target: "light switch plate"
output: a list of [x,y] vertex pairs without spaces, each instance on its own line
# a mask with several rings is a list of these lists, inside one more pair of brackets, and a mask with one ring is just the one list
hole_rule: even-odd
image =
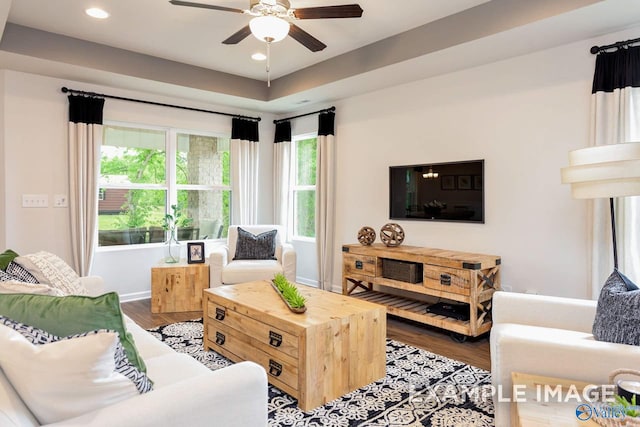
[[48,194],[23,194],[22,199],[22,207],[27,208],[48,208]]

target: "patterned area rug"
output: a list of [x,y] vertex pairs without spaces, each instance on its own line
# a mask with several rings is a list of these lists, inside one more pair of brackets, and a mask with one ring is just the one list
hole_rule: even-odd
[[[296,399],[270,385],[269,390],[269,426],[277,427],[281,426],[344,427],[356,426],[379,427],[383,426],[486,427],[493,426],[493,402],[491,397],[490,372],[392,340],[387,340],[387,373],[386,377],[309,412],[304,412],[296,406]],[[148,330],[155,336],[177,351],[190,355],[214,371],[234,363],[215,352],[203,350],[203,332],[202,319],[182,322]]]

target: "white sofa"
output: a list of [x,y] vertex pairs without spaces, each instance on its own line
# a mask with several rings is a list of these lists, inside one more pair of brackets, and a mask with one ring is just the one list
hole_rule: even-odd
[[[83,415],[50,425],[75,427],[96,426],[140,427],[179,426],[226,426],[251,427],[267,425],[267,377],[263,368],[251,362],[242,362],[213,372],[187,354],[179,354],[137,325],[127,317],[127,330],[133,335],[137,348],[147,367],[148,376],[154,383],[154,390]],[[0,427],[23,427],[40,425],[19,397],[0,369]],[[94,277],[81,278],[87,288],[92,296],[102,292],[102,279]]]
[[[596,301],[504,292],[496,292],[493,297],[493,323],[490,339],[492,383],[494,387],[502,387],[504,396],[510,396],[512,388],[511,372],[519,372],[584,381],[595,384],[608,384],[610,372],[620,368],[636,368],[640,363],[640,347],[629,345],[596,341],[591,332],[597,305]],[[495,403],[495,427],[510,426],[510,403],[506,402]]]
[[[254,281],[259,280],[271,279],[277,273],[283,273],[289,281],[296,282],[296,253],[292,245],[286,243],[281,239],[284,235],[282,227],[277,225],[233,225],[229,227],[226,245],[215,246],[209,254],[210,278],[210,287]],[[275,260],[234,260],[239,227],[255,235],[277,229],[276,241]]]

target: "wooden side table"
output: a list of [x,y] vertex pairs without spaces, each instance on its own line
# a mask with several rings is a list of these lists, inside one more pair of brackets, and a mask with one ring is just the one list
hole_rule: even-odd
[[182,260],[178,263],[168,264],[163,262],[151,268],[151,313],[202,311],[203,290],[209,288],[209,265],[204,263],[189,264]]
[[[511,403],[511,409],[512,427],[541,427],[545,426],[552,427],[600,427],[593,418],[585,420],[577,419],[576,410],[581,403],[572,398],[565,401],[564,398],[570,390],[576,390],[582,397],[583,389],[590,385],[585,382],[513,372],[512,381],[514,385],[524,386],[524,396],[520,395],[525,401]],[[561,402],[557,401],[559,395],[555,395],[553,402],[548,402],[543,399],[544,393],[538,390],[546,385],[554,388],[560,385],[562,392]]]

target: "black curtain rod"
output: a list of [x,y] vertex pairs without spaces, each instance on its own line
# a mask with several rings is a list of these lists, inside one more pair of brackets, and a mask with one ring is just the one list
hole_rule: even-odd
[[281,119],[273,120],[274,124],[276,124],[294,119],[311,115],[335,111],[336,107],[332,105],[332,107],[308,113],[290,117]]
[[261,121],[261,117],[253,117],[215,111],[202,109],[169,104],[130,98],[116,96],[92,92],[89,92],[62,87],[61,90],[64,93],[68,93],[100,97],[135,102],[159,106],[168,107],[187,110],[214,114],[256,121]]
[[617,42],[609,45],[601,46],[595,46],[591,47],[590,52],[592,54],[596,54],[604,51],[607,49],[614,48],[618,48],[627,46],[631,44],[640,42],[640,38],[635,38],[637,39],[626,40],[628,41]]

